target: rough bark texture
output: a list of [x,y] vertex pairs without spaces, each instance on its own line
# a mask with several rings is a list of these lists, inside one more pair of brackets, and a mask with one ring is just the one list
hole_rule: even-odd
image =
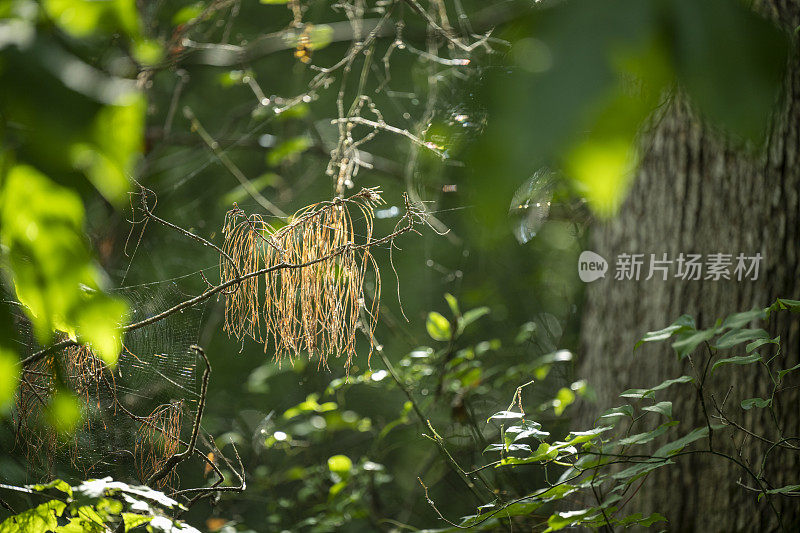
[[[668,343],[644,346],[632,354],[632,346],[645,332],[663,328],[684,312],[696,317],[699,327],[710,327],[718,317],[770,304],[777,297],[800,298],[800,74],[796,42],[782,101],[765,154],[750,157],[720,140],[720,136],[696,119],[686,105],[677,103],[668,111],[648,141],[648,148],[633,189],[617,218],[593,228],[592,249],[609,260],[609,276],[588,286],[582,337],[581,376],[587,377],[598,392],[598,410],[623,403],[617,395],[626,388],[647,386],[691,372],[687,360],[680,364]],[[711,455],[694,455],[653,473],[630,506],[630,510],[662,511],[670,520],[670,531],[769,531],[780,529],[774,514],[765,502],[736,483],[754,484],[741,469]],[[619,253],[653,253],[660,257],[665,251],[673,259],[680,253],[761,253],[764,257],[758,281],[614,281],[613,262]],[[732,385],[728,406],[737,406],[741,399],[767,395],[771,385],[765,373],[753,365],[716,372],[710,386],[718,403]],[[692,386],[681,386],[660,397],[674,401],[673,411],[684,432],[706,424]],[[783,316],[772,328],[783,337],[785,369],[800,361],[800,329],[795,318]],[[779,484],[798,483],[800,468],[799,454],[783,453],[770,458],[774,466],[765,476]],[[784,393],[779,412],[784,434],[800,436],[800,396],[796,387]],[[795,29],[800,23],[800,4],[795,0],[764,1],[760,7],[785,27]],[[759,409],[743,412],[737,408],[736,420],[774,439],[777,434],[774,423]],[[783,524],[787,531],[800,531],[800,504],[796,498],[772,498],[783,514]],[[749,440],[744,443],[743,457],[752,462],[763,456],[766,448]],[[736,454],[727,434],[717,432],[714,444]],[[585,409],[585,421],[594,415]],[[789,385],[798,385],[796,377]]]

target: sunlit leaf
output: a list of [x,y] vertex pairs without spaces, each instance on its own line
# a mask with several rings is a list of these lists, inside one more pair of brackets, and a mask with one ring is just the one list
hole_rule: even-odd
[[82,406],[80,400],[71,392],[64,390],[59,390],[52,397],[46,409],[45,415],[47,422],[57,433],[63,437],[72,434],[76,428],[82,417]]
[[4,245],[8,247],[9,264],[18,298],[32,321],[37,338],[41,344],[49,343],[56,328],[71,335],[84,335],[104,361],[112,365],[117,359],[121,340],[119,330],[125,318],[125,305],[120,301],[111,298],[100,291],[102,276],[97,266],[93,263],[83,232],[83,205],[78,196],[72,191],[57,185],[31,167],[17,165],[9,171],[3,191],[0,236]]
[[334,473],[342,475],[350,472],[353,465],[351,459],[344,455],[334,455],[329,458],[327,462],[329,470]]
[[429,312],[426,323],[426,328],[429,335],[435,340],[442,341],[446,341],[450,340],[451,334],[451,327],[449,321],[444,316],[437,312]]

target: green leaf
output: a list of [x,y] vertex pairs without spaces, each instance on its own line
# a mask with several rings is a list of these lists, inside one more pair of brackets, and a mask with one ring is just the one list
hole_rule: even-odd
[[530,446],[525,444],[520,444],[513,443],[509,444],[489,444],[482,452],[499,452],[503,451],[512,452],[531,452]]
[[458,303],[455,297],[449,293],[445,293],[444,297],[447,302],[450,309],[453,315],[453,316],[457,317],[461,315],[459,308]]
[[287,162],[292,163],[297,161],[301,153],[305,151],[312,146],[312,142],[308,137],[302,136],[297,136],[284,141],[273,148],[267,153],[267,163],[271,166],[276,166],[282,163]]
[[542,440],[550,435],[550,433],[541,430],[541,424],[533,421],[526,420],[517,425],[511,426],[505,430],[506,435],[513,435],[513,443],[527,438],[534,438],[538,440]]
[[586,431],[573,431],[568,434],[567,439],[567,444],[572,445],[584,443],[597,438],[599,435],[612,429],[612,426],[602,426]]
[[126,533],[136,528],[145,524],[149,523],[154,517],[153,515],[144,515],[126,512],[123,512],[122,516]]
[[548,527],[545,532],[557,531],[569,526],[579,525],[582,521],[593,519],[601,513],[597,508],[590,508],[576,511],[564,512],[556,512],[548,518]]
[[287,4],[289,0],[259,0],[261,4],[276,5],[283,4]]
[[352,468],[353,464],[350,458],[344,455],[334,455],[328,459],[327,463],[330,471],[337,474],[342,475],[349,473]]
[[172,24],[178,26],[186,23],[200,15],[204,10],[202,2],[197,2],[181,8],[173,15],[171,20]]
[[741,402],[741,407],[746,410],[754,408],[763,408],[767,407],[771,405],[771,400],[768,400],[760,398],[749,398],[751,399],[746,399]]
[[741,343],[755,340],[756,339],[768,339],[769,337],[768,333],[762,329],[734,329],[724,334],[714,343],[714,347],[721,350],[730,348]]
[[449,321],[444,316],[437,312],[429,312],[426,323],[426,328],[428,333],[434,340],[443,341],[448,341],[451,337],[451,327]]
[[28,486],[30,489],[41,492],[51,489],[56,489],[72,498],[73,494],[72,487],[66,482],[60,479],[57,479],[45,484],[39,484]]
[[569,388],[563,387],[558,392],[555,399],[553,401],[553,405],[556,416],[560,416],[564,411],[567,407],[573,403],[575,399],[575,394]]
[[772,489],[765,491],[769,494],[783,494],[787,495],[791,494],[795,496],[800,495],[800,485],[796,484],[797,485],[789,485],[781,487],[774,489]]
[[20,378],[20,368],[18,356],[13,352],[0,345],[0,417],[7,415],[14,404],[14,398]]
[[762,320],[766,318],[766,311],[763,309],[756,309],[749,311],[733,314],[727,317],[722,324],[723,329],[741,328],[755,320]]
[[57,517],[60,517],[66,507],[66,503],[58,500],[51,500],[47,502],[8,518],[0,524],[0,532],[5,533],[46,533],[54,530],[58,527]]
[[689,444],[696,441],[707,437],[709,431],[707,426],[694,429],[688,434],[681,438],[666,444],[660,448],[655,452],[654,456],[659,457],[666,457],[679,452]]
[[714,363],[712,367],[711,371],[712,375],[717,367],[729,364],[743,365],[757,362],[761,360],[761,354],[752,354],[747,356],[739,356],[722,359]]
[[718,333],[718,329],[716,327],[705,330],[700,330],[693,333],[684,335],[680,340],[675,341],[672,346],[681,360],[682,359],[693,352],[699,345],[709,340]]
[[465,328],[482,317],[490,313],[489,307],[479,307],[468,311],[463,314],[461,323],[463,328]]
[[672,421],[661,425],[654,430],[633,435],[619,440],[617,444],[621,446],[636,445],[643,444],[651,441],[665,433],[670,428],[678,424],[678,421]]
[[79,197],[72,191],[57,185],[30,166],[15,166],[8,173],[2,195],[2,207],[0,211],[0,240],[8,249],[9,264],[18,298],[32,322],[37,340],[42,344],[50,343],[56,329],[74,338],[79,337],[91,344],[95,352],[108,364],[115,364],[121,345],[120,327],[126,318],[126,304],[100,291],[103,275],[92,259],[83,232],[83,206]]
[[629,389],[620,394],[621,397],[634,398],[641,399],[647,397],[654,397],[654,392],[665,389],[674,384],[692,382],[693,378],[685,375],[678,378],[670,379],[666,380],[660,384],[649,389]]
[[693,318],[689,315],[683,315],[669,326],[660,330],[649,332],[636,343],[634,349],[638,348],[642,344],[649,342],[657,342],[665,340],[680,332],[695,329],[695,323]]
[[487,422],[493,420],[513,420],[520,419],[524,416],[522,413],[510,411],[500,411],[490,416],[487,420]]
[[646,342],[657,342],[669,339],[671,337],[677,333],[695,329],[694,318],[688,315],[681,315],[677,320],[665,328],[657,331],[649,331],[636,344],[633,349],[634,350]]
[[59,390],[53,396],[47,406],[45,414],[48,424],[62,437],[72,434],[76,428],[82,417],[82,406],[80,401],[72,392],[64,390]]
[[648,411],[659,413],[667,417],[668,418],[672,418],[672,402],[668,401],[662,401],[654,405],[642,407],[643,410]]
[[77,38],[89,37],[94,34],[108,34],[121,30],[134,37],[140,33],[140,23],[135,0],[120,0],[99,2],[90,0],[44,0],[43,5],[49,17],[66,32]]
[[632,466],[612,474],[611,477],[617,480],[625,480],[625,484],[630,484],[650,472],[667,465],[674,464],[674,462],[670,460],[659,460],[653,459]]
[[556,458],[559,452],[558,448],[554,447],[547,443],[542,442],[537,449],[533,451],[532,455],[523,458],[509,457],[504,458],[501,462],[501,465],[519,465],[542,461],[549,461]]
[[600,419],[609,419],[623,417],[628,417],[633,418],[634,414],[634,409],[632,405],[626,404],[626,405],[615,407],[608,410],[603,413],[600,417]]
[[780,335],[772,339],[766,338],[758,339],[748,344],[745,349],[747,353],[749,353],[762,346],[766,344],[774,344],[778,346],[776,354],[780,352]]
[[778,373],[778,380],[781,381],[785,375],[798,369],[800,369],[800,363],[799,363],[794,366],[788,369],[780,370]]

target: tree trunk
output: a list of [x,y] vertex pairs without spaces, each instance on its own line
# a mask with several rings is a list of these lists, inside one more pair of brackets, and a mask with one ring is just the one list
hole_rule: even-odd
[[[780,109],[775,119],[764,154],[751,156],[727,144],[710,128],[697,120],[686,103],[675,102],[648,139],[647,150],[632,190],[618,217],[593,228],[591,249],[609,260],[609,273],[588,286],[582,327],[580,376],[586,377],[597,391],[599,410],[626,403],[617,395],[626,388],[653,386],[668,378],[692,373],[687,359],[680,363],[668,343],[644,345],[633,354],[633,345],[645,332],[663,328],[685,312],[695,317],[702,328],[731,313],[769,305],[776,297],[800,298],[800,78],[796,39]],[[736,483],[756,485],[744,470],[713,455],[690,455],[652,474],[626,510],[660,512],[668,517],[670,531],[769,531],[779,529],[777,519],[765,500],[758,502],[755,494]],[[763,258],[757,281],[692,281],[676,279],[644,281],[648,267],[646,260],[640,281],[614,280],[614,261],[620,253],[656,254],[657,259],[665,252],[673,259],[681,253],[729,253],[751,255],[760,252]],[[768,395],[772,387],[765,372],[755,365],[731,367],[717,371],[709,385],[718,404],[732,385],[726,404],[738,421],[774,440],[778,432],[764,409],[734,409],[742,399]],[[698,398],[690,384],[671,388],[659,398],[673,400],[673,412],[683,433],[706,424]],[[796,320],[782,313],[772,329],[781,336],[784,353],[782,367],[787,369],[800,361],[800,329]],[[800,436],[800,396],[795,387],[783,393],[777,410],[784,435]],[[800,482],[800,456],[791,454],[769,455],[772,466],[764,477],[781,485]],[[765,2],[761,9],[793,31],[800,23],[798,1],[774,0]],[[800,503],[794,498],[773,497],[787,531],[800,531]],[[752,439],[745,441],[742,454],[757,469],[767,448]],[[715,445],[737,455],[728,431],[715,433]],[[581,416],[591,424],[598,411],[588,408]],[[799,384],[795,376],[788,385]]]

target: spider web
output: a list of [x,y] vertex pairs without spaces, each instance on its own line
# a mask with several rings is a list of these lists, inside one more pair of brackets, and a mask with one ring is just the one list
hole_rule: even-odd
[[[80,350],[64,351],[25,370],[15,411],[16,444],[29,458],[29,475],[35,478],[53,476],[55,465],[71,464],[83,477],[113,475],[124,477],[135,471],[141,480],[153,472],[172,448],[176,448],[182,421],[190,420],[197,407],[198,393],[196,354],[189,347],[197,342],[204,306],[196,306],[174,314],[158,322],[126,334],[116,368],[112,371],[102,366],[90,353],[87,358],[75,359]],[[53,392],[54,383],[50,372],[59,372],[66,384],[74,390],[83,403],[83,421],[75,433],[66,439],[56,436],[42,419],[48,398]],[[187,297],[174,280],[115,289],[110,292],[128,302],[132,320],[141,320],[169,308]],[[19,310],[16,317],[28,356],[41,348],[32,338],[29,324]],[[171,431],[171,438],[165,438],[165,431]]]

